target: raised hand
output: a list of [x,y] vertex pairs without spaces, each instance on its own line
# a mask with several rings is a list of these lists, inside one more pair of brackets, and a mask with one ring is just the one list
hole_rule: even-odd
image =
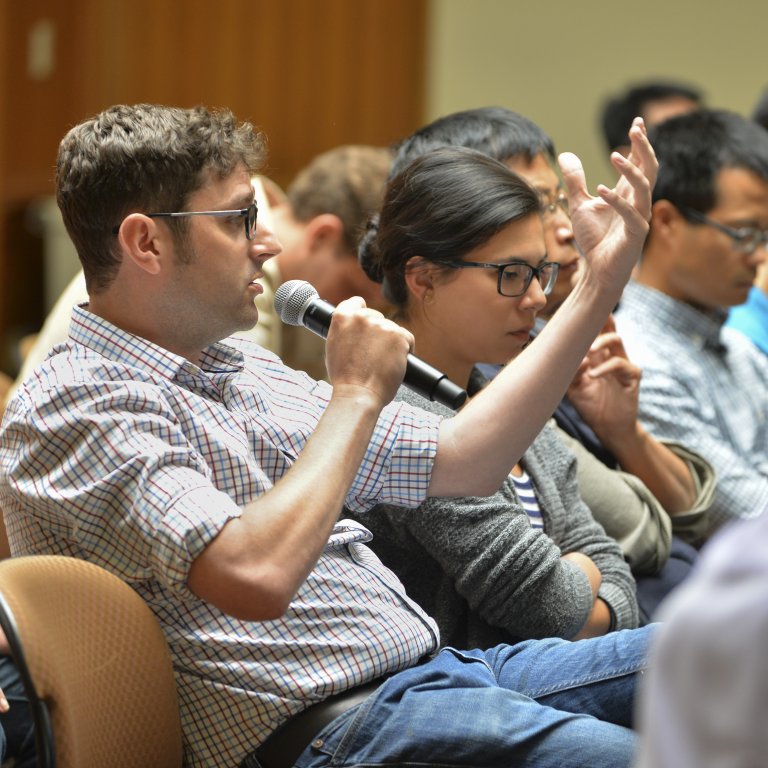
[[623,287],[639,257],[649,228],[652,201],[651,196],[657,173],[658,163],[647,137],[645,126],[641,118],[636,118],[630,131],[631,151],[627,159],[615,152],[611,154],[611,162],[621,176],[612,190],[602,184],[597,187],[597,196],[591,196],[588,192],[583,168],[578,158],[570,153],[562,153],[559,158],[560,166],[568,192],[575,238],[585,258],[582,280],[595,280],[619,290]]

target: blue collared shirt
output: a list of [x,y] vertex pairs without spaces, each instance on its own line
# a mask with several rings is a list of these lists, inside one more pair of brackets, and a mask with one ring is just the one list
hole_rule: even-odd
[[765,353],[768,354],[768,297],[758,286],[753,286],[750,291],[747,302],[731,308],[726,325],[744,334]]
[[[238,621],[197,598],[185,584],[191,563],[245,504],[267,491],[291,466],[316,425],[330,397],[330,386],[284,367],[277,357],[248,341],[231,338],[207,349],[199,366],[108,323],[79,306],[74,310],[69,336],[23,386],[8,407],[0,436],[0,499],[14,554],[55,553],[88,559],[122,577],[147,601],[162,625],[174,659],[185,740],[185,765],[235,766],[279,724],[311,703],[389,672],[407,667],[439,645],[436,625],[405,594],[400,582],[365,545],[371,535],[362,525],[345,519],[337,522],[320,560],[281,620],[257,622]],[[380,499],[415,507],[426,497],[437,441],[438,418],[398,402],[384,410],[346,502],[350,508],[361,511]]]
[[740,333],[723,326],[725,312],[705,312],[632,280],[625,290],[614,318],[629,358],[642,368],[638,417],[656,437],[690,446],[714,466],[718,479],[711,515],[718,524],[734,518],[749,518],[758,515],[768,504],[768,358]]

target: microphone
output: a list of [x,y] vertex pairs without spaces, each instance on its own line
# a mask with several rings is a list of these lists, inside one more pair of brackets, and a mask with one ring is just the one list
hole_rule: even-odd
[[[290,280],[279,286],[274,297],[274,307],[283,322],[288,325],[303,326],[326,339],[335,306],[320,298],[316,290],[310,283],[300,280]],[[467,392],[451,381],[442,373],[424,361],[409,353],[407,357],[407,361],[404,384],[413,391],[432,401],[438,402],[454,410],[459,408],[467,400]]]

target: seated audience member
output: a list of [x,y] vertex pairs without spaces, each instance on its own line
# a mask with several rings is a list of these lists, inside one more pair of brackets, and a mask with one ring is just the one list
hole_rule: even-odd
[[[147,601],[165,632],[175,665],[188,766],[255,765],[269,735],[271,748],[296,753],[285,764],[350,766],[364,764],[606,766],[629,765],[636,741],[631,726],[634,687],[652,627],[576,642],[552,639],[479,651],[441,650],[437,627],[366,546],[370,532],[338,515],[344,504],[357,514],[379,502],[415,507],[428,496],[484,495],[497,489],[551,413],[631,273],[646,234],[656,164],[641,123],[632,129],[633,158],[615,162],[623,183],[591,198],[577,157],[560,157],[585,255],[582,280],[542,336],[461,411],[448,419],[391,400],[402,381],[413,336],[355,297],[340,303],[332,317],[326,350],[330,385],[289,369],[272,353],[232,334],[256,324],[262,265],[279,250],[273,233],[257,220],[251,179],[262,159],[262,142],[249,123],[237,123],[229,111],[116,105],[72,128],[61,142],[57,163],[57,201],[84,268],[90,301],[73,309],[69,338],[26,380],[8,406],[0,434],[0,497],[13,554],[55,553],[84,558],[120,576]],[[311,706],[312,736],[299,713]]]
[[[550,427],[545,429],[534,441],[495,495],[482,498],[428,499],[414,510],[383,503],[357,517],[373,534],[372,548],[403,582],[409,594],[437,619],[444,643],[484,647],[534,637],[581,638],[638,625],[634,580],[616,541],[608,537],[579,496],[575,459]],[[450,147],[434,150],[418,158],[389,183],[381,211],[360,245],[360,260],[370,277],[383,282],[385,297],[397,308],[394,318],[412,333],[420,356],[462,386],[470,385],[477,359],[501,362],[516,358],[530,342],[534,322],[556,280],[558,265],[547,260],[537,191],[502,164],[474,150]],[[404,400],[441,414],[447,409],[405,392]]]
[[655,128],[652,139],[660,161],[659,179],[653,194],[654,204],[651,228],[635,278],[625,290],[615,319],[630,358],[643,368],[639,401],[639,417],[656,437],[694,446],[715,468],[718,478],[711,514],[712,529],[729,519],[754,517],[768,504],[768,358],[739,332],[723,327],[729,307],[745,302],[754,282],[758,265],[765,259],[768,234],[768,132],[744,118],[722,111],[702,110],[668,120]]
[[641,743],[636,768],[754,768],[765,765],[768,748],[768,661],[765,650],[768,645],[768,603],[766,596],[768,565],[765,554],[768,543],[768,515],[765,511],[753,520],[735,522],[717,534],[705,547],[692,578],[662,606],[663,624],[651,647],[652,665],[639,691]]
[[[752,340],[763,352],[768,353],[768,261],[764,261],[758,268],[756,280],[745,303],[732,307],[729,312],[726,326],[739,331]],[[764,128],[768,129],[768,87],[763,92],[754,108],[751,119]]]
[[[67,341],[73,306],[87,301],[88,295],[84,273],[81,269],[71,280],[62,293],[47,316],[42,327],[24,356],[21,368],[15,380],[5,396],[3,403],[3,410],[17,389],[47,357],[51,350],[57,345]],[[256,202],[261,222],[273,227],[272,206],[278,203],[282,204],[286,198],[281,197],[279,188],[270,180],[261,176],[254,176],[253,183]],[[274,320],[269,316],[265,321],[265,325],[270,328],[274,326]],[[265,334],[261,342],[265,345],[272,336]]]
[[699,89],[686,84],[669,81],[652,81],[635,84],[608,99],[602,107],[600,122],[604,141],[609,152],[617,151],[625,155],[628,150],[627,135],[633,120],[638,115],[642,117],[649,128],[671,117],[693,111],[704,106],[704,97]]
[[755,281],[749,292],[747,300],[744,304],[734,306],[729,311],[726,326],[740,332],[748,338],[763,352],[768,354],[768,261],[764,261],[758,268]]
[[[285,194],[268,178],[259,175],[253,179],[259,215],[275,232],[282,248],[278,256],[265,262],[262,294],[255,298],[260,320],[252,329],[237,332],[279,355],[289,367],[308,372],[315,378],[325,378],[324,345],[321,339],[280,322],[272,304],[275,289],[286,279],[303,279],[312,283],[324,299],[336,303],[353,295],[361,295],[370,306],[383,307],[379,288],[366,278],[356,261],[356,242],[369,216],[378,207],[391,162],[391,152],[384,148],[360,145],[349,145],[333,149],[317,157],[297,175]],[[54,346],[66,340],[72,307],[88,298],[82,271],[73,278],[49,314],[34,344],[24,359],[22,368],[6,398],[7,403],[15,390],[45,358]]]
[[357,242],[368,218],[379,206],[391,163],[391,152],[385,148],[361,145],[345,145],[321,154],[299,173],[287,189],[285,202],[272,205],[273,226],[283,250],[264,265],[263,292],[256,300],[260,322],[244,335],[279,355],[289,367],[306,371],[315,378],[326,378],[323,340],[299,328],[282,324],[273,310],[274,291],[285,281],[299,279],[310,282],[322,298],[334,304],[354,295],[362,296],[368,305],[380,309],[385,308],[379,287],[368,279],[358,265],[356,257]]
[[[648,435],[636,418],[638,369],[623,358],[623,348],[615,336],[603,336],[591,357],[604,357],[607,349],[612,353],[609,360],[600,360],[604,369],[610,366],[611,376],[581,376],[580,392],[573,391],[586,413],[585,390],[602,406],[589,412],[591,425],[586,422],[566,397],[554,412],[561,436],[578,458],[578,477],[581,494],[594,516],[620,544],[638,582],[638,596],[645,616],[650,616],[663,595],[684,577],[696,552],[677,537],[696,542],[707,526],[707,509],[713,495],[714,471],[702,458],[689,449],[675,444],[662,444]],[[558,177],[554,145],[544,130],[525,117],[502,107],[485,107],[446,115],[421,128],[398,145],[392,172],[401,172],[412,159],[441,146],[468,146],[500,161],[531,183],[541,197],[547,259],[559,264],[558,276],[534,329],[540,330],[571,292],[577,273],[579,256],[568,211],[567,197],[562,180]],[[594,433],[593,425],[613,447],[620,459],[608,450]],[[485,375],[494,375],[499,366],[478,365]],[[612,468],[626,470],[609,472],[600,461]],[[582,444],[601,460],[596,461]],[[610,439],[614,433],[619,436],[618,442]]]

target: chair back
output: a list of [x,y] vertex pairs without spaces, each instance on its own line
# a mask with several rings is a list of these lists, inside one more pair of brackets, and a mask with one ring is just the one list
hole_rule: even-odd
[[170,655],[162,630],[148,606],[130,586],[101,567],[75,558],[50,555],[11,558],[0,562],[0,620],[32,705],[35,722],[38,763],[41,768],[176,768],[182,766],[182,739],[176,688]]

